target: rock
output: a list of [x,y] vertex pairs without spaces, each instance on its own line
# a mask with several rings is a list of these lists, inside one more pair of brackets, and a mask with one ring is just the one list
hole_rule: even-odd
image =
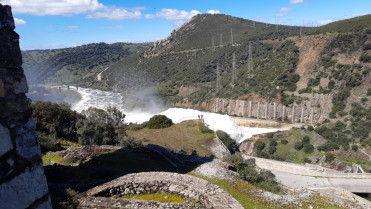
[[4,154],[12,149],[13,149],[13,147],[11,139],[9,134],[9,130],[0,124],[0,131],[1,141],[0,152],[0,156]]

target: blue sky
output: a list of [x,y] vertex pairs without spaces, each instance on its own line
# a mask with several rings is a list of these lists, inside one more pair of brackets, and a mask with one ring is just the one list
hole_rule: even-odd
[[257,21],[290,25],[319,26],[334,21],[371,13],[371,0],[365,0],[119,0],[115,1],[111,0],[0,0],[4,3],[12,6],[16,24],[16,30],[21,36],[20,44],[22,49],[46,49],[68,47],[90,43],[104,42],[108,43],[121,42],[144,42],[153,41],[167,37],[172,31],[198,13],[220,13]]

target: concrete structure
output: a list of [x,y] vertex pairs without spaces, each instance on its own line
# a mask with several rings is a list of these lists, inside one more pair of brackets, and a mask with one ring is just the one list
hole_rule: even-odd
[[29,107],[29,100],[25,95],[28,91],[28,87],[22,67],[22,57],[19,45],[19,38],[18,34],[14,32],[15,27],[10,6],[7,6],[0,3],[0,209],[25,208],[51,208],[50,198],[41,160],[41,151],[38,142],[38,137],[35,131],[35,122],[31,117],[31,111]]
[[287,107],[277,102],[272,103],[268,101],[266,102],[258,102],[242,100],[235,100],[229,99],[215,98],[210,101],[210,110],[216,112],[225,113],[229,115],[232,115],[251,118],[252,117],[268,120],[271,119],[275,120],[280,119],[283,123],[287,119],[294,123],[298,123],[296,122],[311,124],[321,122],[325,117],[324,111],[323,111],[318,107],[313,107],[311,102],[303,102],[300,107],[300,111],[297,111],[300,106],[293,106]]
[[[306,188],[315,190],[323,188],[336,188],[338,187],[354,193],[371,193],[371,173],[342,173],[335,170],[327,169],[319,166],[303,165],[272,160],[260,158],[255,158],[256,165],[261,168],[265,169],[270,170],[276,175],[276,177],[282,184],[294,189]],[[250,158],[252,157],[244,155],[245,158]]]

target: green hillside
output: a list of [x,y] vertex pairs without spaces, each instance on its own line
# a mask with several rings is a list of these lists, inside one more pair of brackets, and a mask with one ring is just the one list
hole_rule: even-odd
[[23,67],[25,70],[26,75],[30,84],[47,82],[48,83],[61,83],[65,84],[74,83],[80,83],[81,79],[85,79],[90,76],[95,76],[96,73],[102,71],[113,63],[121,59],[139,51],[146,49],[151,44],[141,44],[119,43],[112,44],[100,43],[90,44],[71,48],[47,50],[31,50],[22,52],[23,60]]
[[338,21],[307,31],[306,34],[311,35],[320,34],[324,34],[328,33],[332,34],[337,33],[365,33],[370,34],[371,32],[371,15],[363,15],[365,16],[361,16],[349,19]]

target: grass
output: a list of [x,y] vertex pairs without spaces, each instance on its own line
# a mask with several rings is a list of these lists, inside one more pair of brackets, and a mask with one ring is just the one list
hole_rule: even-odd
[[334,209],[345,208],[343,207],[337,206],[330,200],[322,196],[318,195],[313,195],[308,198],[301,198],[300,202],[297,200],[293,201],[296,203],[286,202],[279,199],[277,201],[269,200],[262,195],[262,190],[252,185],[247,182],[240,179],[236,179],[232,181],[223,180],[219,179],[212,179],[203,176],[191,173],[189,174],[203,179],[220,187],[226,191],[234,197],[244,208],[248,209],[253,208],[266,209],[277,208],[275,209],[283,208],[281,209],[312,208],[316,209],[319,208]]
[[371,163],[370,161],[360,160],[352,158],[345,158],[340,156],[336,156],[336,159],[342,162],[348,163],[352,164],[350,163],[354,163],[362,166],[362,167],[366,166],[367,167],[371,167]]
[[[280,138],[277,139],[277,149],[273,156],[281,160],[288,162],[296,163],[300,164],[304,163],[304,159],[313,156],[319,157],[323,155],[315,148],[312,154],[306,154],[303,150],[303,149],[298,151],[294,147],[295,143],[297,142],[301,142],[302,138],[306,135],[311,135],[311,132],[309,132],[299,129],[294,128],[290,130],[289,131],[289,137],[285,138],[289,142],[286,144],[282,144]],[[269,145],[269,139],[265,139],[261,140],[264,141],[266,145],[263,151],[267,153],[268,153]],[[319,144],[323,143],[315,140],[314,142],[313,137],[310,137],[310,143],[315,145],[315,147]]]
[[60,162],[63,157],[54,155],[43,155],[42,157],[42,161],[44,166],[51,165],[57,163],[55,164],[60,164]]
[[[179,196],[173,194],[167,193],[158,194],[156,193],[157,194],[152,194],[134,195],[125,195],[121,197],[123,198],[130,199],[134,199],[150,201],[157,201],[163,203],[183,203],[187,201],[187,200]],[[199,203],[192,201],[190,202],[196,205],[200,205]]]
[[211,152],[204,147],[211,143],[214,137],[214,133],[200,133],[198,126],[198,121],[194,120],[189,121],[185,121],[181,123],[172,126],[168,128],[160,129],[147,129],[147,128],[137,131],[127,131],[128,135],[136,138],[145,139],[143,144],[156,144],[162,146],[167,147],[174,150],[180,149],[191,150],[195,150],[199,156],[211,156]]

